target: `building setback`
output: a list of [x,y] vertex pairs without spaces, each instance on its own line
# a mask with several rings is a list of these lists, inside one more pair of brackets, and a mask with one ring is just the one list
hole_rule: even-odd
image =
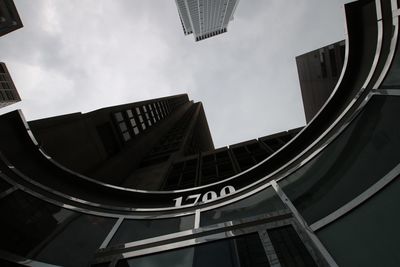
[[0,0],[0,36],[2,36],[20,28],[24,27],[20,18],[17,10],[13,1],[14,0]]
[[10,105],[17,102],[21,101],[21,99],[16,88],[8,70],[5,64],[0,62],[0,108]]
[[227,28],[230,21],[233,20],[233,15],[236,9],[239,0],[212,0],[214,1],[206,0],[175,0],[185,36],[193,33],[196,41],[199,41],[222,33],[227,32]]
[[340,74],[342,70],[345,56],[345,41],[341,41],[335,43],[296,57],[296,61],[302,97],[306,120],[307,123],[314,117],[329,97],[338,81]]

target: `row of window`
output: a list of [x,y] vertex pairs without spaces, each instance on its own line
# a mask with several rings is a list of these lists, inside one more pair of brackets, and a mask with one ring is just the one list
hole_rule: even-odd
[[12,90],[1,90],[0,88],[0,101],[6,101],[13,100],[17,100],[14,96]]
[[1,81],[0,79],[0,90],[5,89],[12,89],[12,87],[11,87],[9,82],[7,81]]
[[229,147],[229,149],[216,151],[213,153],[209,153],[200,157],[201,158],[192,156],[185,160],[173,164],[165,180],[164,190],[180,189],[213,183],[223,179],[227,178],[247,169],[262,161],[279,149],[294,137],[299,130],[292,132],[273,138],[269,137],[261,138],[257,141],[241,145]]
[[189,126],[195,110],[195,106],[192,106],[180,119],[179,121],[175,123],[173,127],[168,131],[168,133],[163,136],[157,145],[153,148],[151,153],[142,160],[141,167],[149,165],[154,162],[161,162],[167,160],[169,156],[172,152],[177,151],[180,147],[183,138],[188,126]]
[[114,119],[116,123],[123,140],[126,142],[132,139],[132,136],[138,135],[145,130],[164,118],[170,113],[170,109],[168,101],[160,101],[136,107],[133,109],[128,109],[124,111],[114,113]]

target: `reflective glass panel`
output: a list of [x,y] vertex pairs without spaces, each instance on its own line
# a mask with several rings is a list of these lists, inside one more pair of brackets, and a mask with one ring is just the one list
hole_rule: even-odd
[[242,219],[245,218],[286,209],[286,207],[277,195],[274,189],[270,186],[264,190],[251,196],[247,198],[225,206],[215,209],[207,211],[201,213],[200,225],[203,226],[211,225],[223,222]]
[[339,266],[400,266],[400,258],[399,247],[400,233],[399,229],[400,221],[400,176],[398,178],[360,206],[343,217],[337,220],[318,231],[317,235],[321,241],[333,257]]
[[255,233],[233,238],[216,241],[195,246],[196,247],[188,247],[152,255],[129,259],[127,260],[121,260],[117,263],[117,267],[150,266],[160,266],[199,267],[211,267],[215,266],[222,267],[234,267],[247,266],[252,267],[261,266],[266,267],[270,266],[269,262],[260,239],[258,233]]
[[193,229],[194,225],[194,216],[183,216],[185,217],[180,217],[164,219],[140,220],[124,220],[113,237],[108,246],[112,246],[140,240],[153,237],[169,234],[182,231],[187,230]]
[[398,114],[400,114],[400,97],[374,96],[364,109],[344,132],[339,136],[315,158],[293,174],[278,183],[309,224],[311,224],[333,212],[366,190],[390,171],[400,162],[400,128],[398,122]]
[[392,62],[391,68],[389,69],[388,73],[381,86],[381,88],[388,89],[400,89],[400,41],[398,41],[396,50],[395,55]]
[[64,209],[48,203],[31,196],[21,191],[17,191],[0,201],[0,211],[2,215],[0,222],[0,249],[28,258],[47,263],[65,266],[86,266],[109,232],[117,220],[83,214]]

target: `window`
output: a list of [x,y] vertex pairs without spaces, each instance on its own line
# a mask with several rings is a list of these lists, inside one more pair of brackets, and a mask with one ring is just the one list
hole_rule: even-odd
[[124,132],[123,135],[124,141],[129,141],[131,138],[130,134],[128,133],[130,132]]
[[122,133],[123,132],[127,131],[127,126],[125,122],[121,122],[120,124],[119,122],[119,126]]
[[131,126],[133,127],[137,126],[136,122],[134,118],[133,118],[131,119],[130,120]]
[[132,110],[126,110],[126,115],[127,113],[128,118],[132,118],[133,116]]
[[114,114],[116,121],[119,122],[123,121],[123,117],[121,112],[118,112]]

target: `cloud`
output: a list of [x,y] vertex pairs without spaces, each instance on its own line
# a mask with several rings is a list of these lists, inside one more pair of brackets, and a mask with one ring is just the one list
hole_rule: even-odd
[[3,113],[16,108],[22,108],[27,118],[32,119],[80,111],[84,112],[107,106],[187,92],[190,98],[203,103],[215,144],[219,147],[304,125],[304,116],[294,57],[298,55],[344,38],[342,7],[343,0],[329,1],[260,0],[240,1],[234,19],[230,24],[227,33],[196,43],[191,36],[184,36],[174,1],[135,1],[131,0],[109,1],[104,0],[64,1],[37,0],[32,1],[14,0],[25,27],[0,39],[0,57],[8,66],[23,99],[22,103],[0,110]]

